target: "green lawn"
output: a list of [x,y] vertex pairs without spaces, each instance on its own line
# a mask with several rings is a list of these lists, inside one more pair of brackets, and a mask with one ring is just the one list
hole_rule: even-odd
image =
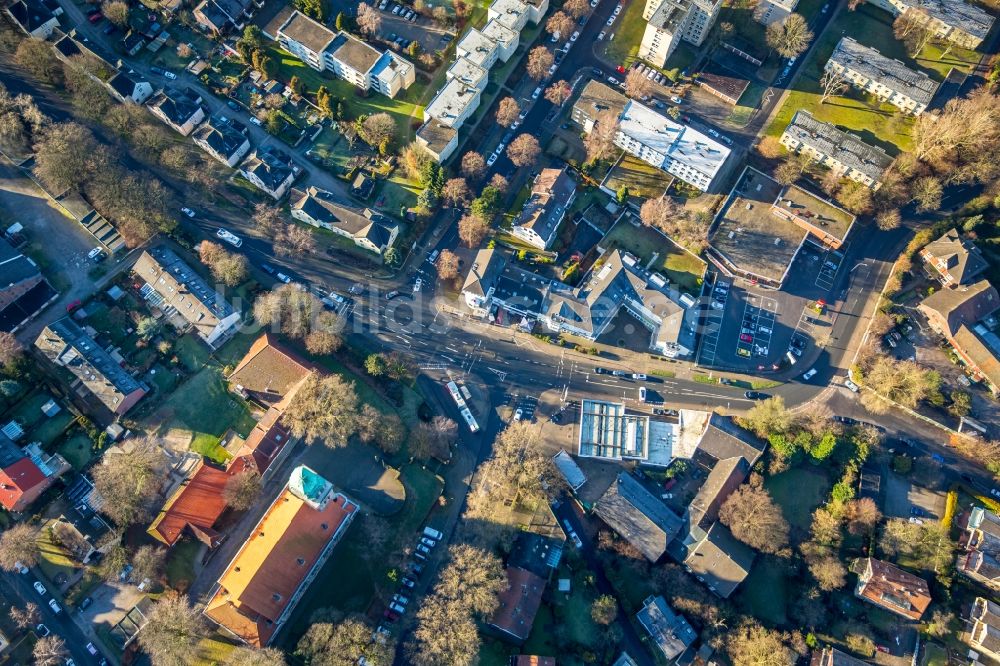
[[825,104],[820,104],[821,92],[819,84],[823,67],[842,36],[849,36],[866,45],[876,48],[887,57],[898,59],[911,68],[926,71],[934,80],[942,80],[953,66],[968,71],[978,58],[976,52],[955,48],[944,61],[939,60],[943,49],[933,44],[928,46],[915,58],[909,57],[902,43],[893,38],[890,15],[869,5],[861,5],[855,12],[842,11],[815,47],[781,109],[765,132],[769,136],[780,136],[797,109],[807,109],[818,119],[856,132],[866,141],[884,147],[891,155],[911,148],[913,119],[888,104],[869,101],[861,92],[851,88],[843,96],[830,98]]
[[56,451],[65,458],[76,471],[81,471],[86,468],[93,456],[92,443],[89,437],[84,433],[76,431],[61,442]]
[[[15,420],[23,427],[26,432],[31,430],[35,425],[41,423],[46,417],[40,408],[50,399],[49,395],[40,391],[36,391],[23,398],[8,415],[10,419]],[[67,413],[65,409],[60,413]]]
[[209,350],[201,339],[193,334],[187,333],[176,340],[174,347],[174,351],[183,366],[190,372],[196,372],[205,366],[209,358]]
[[767,623],[780,625],[786,623],[787,587],[787,575],[779,563],[774,560],[758,556],[749,575],[742,585],[736,598],[737,602],[748,614],[763,620]]
[[50,520],[39,532],[37,543],[39,547],[39,553],[38,566],[49,580],[54,582],[59,575],[63,574],[67,577],[72,576],[80,567],[68,557],[65,551],[51,540],[51,536],[48,529],[51,524]]
[[278,79],[286,83],[294,76],[298,77],[305,87],[307,96],[312,96],[321,85],[327,88],[332,96],[343,103],[346,116],[352,120],[362,115],[369,115],[381,112],[385,112],[391,115],[397,123],[397,139],[400,146],[406,145],[413,137],[415,133],[410,127],[412,120],[421,120],[423,107],[417,103],[425,87],[418,81],[396,98],[392,99],[377,93],[368,93],[366,97],[362,96],[363,92],[353,85],[341,79],[316,71],[291,54],[275,46],[268,51],[278,66]]
[[57,441],[64,433],[69,426],[75,421],[75,416],[64,408],[62,411],[40,423],[30,431],[30,436],[33,441],[39,442],[45,447]]
[[407,209],[416,206],[418,196],[422,188],[418,183],[406,179],[398,169],[388,180],[381,181],[381,187],[373,197],[374,202],[379,210],[383,210],[394,216],[404,216]]
[[662,195],[672,180],[671,176],[634,156],[627,154],[613,167],[603,185],[616,193],[621,185],[628,187],[629,198],[654,198]]
[[824,472],[807,464],[802,464],[794,468],[775,476],[768,477],[765,487],[782,510],[785,519],[792,525],[807,531],[812,521],[812,513],[826,498],[832,484]]
[[202,548],[198,542],[188,539],[182,539],[170,549],[165,569],[168,585],[173,589],[182,591],[187,589],[195,576],[195,561]]
[[[615,39],[605,42],[605,55],[611,62],[627,67],[637,60],[637,55],[647,23],[642,17],[645,2],[641,0],[631,0],[628,5],[612,26],[605,29],[609,37],[613,34]],[[677,80],[681,71],[690,67],[696,55],[696,50],[688,43],[681,41],[660,71],[673,80]]]
[[947,652],[945,648],[935,643],[925,643],[923,653],[921,656],[921,666],[948,666],[949,662]]

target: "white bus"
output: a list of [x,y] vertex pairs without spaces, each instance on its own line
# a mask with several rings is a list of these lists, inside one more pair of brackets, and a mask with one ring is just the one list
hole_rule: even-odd
[[454,381],[449,381],[446,386],[452,398],[460,410],[467,408],[465,401],[462,396],[457,385]]
[[477,422],[468,408],[462,408],[461,413],[466,422],[469,429],[472,433],[478,432],[480,428]]

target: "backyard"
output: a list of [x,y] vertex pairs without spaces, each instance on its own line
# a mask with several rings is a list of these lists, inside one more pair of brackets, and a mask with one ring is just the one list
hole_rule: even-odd
[[[642,15],[646,3],[642,0],[630,0],[614,24],[606,29],[608,36],[614,38],[605,42],[605,56],[615,64],[627,67],[637,60],[636,56],[647,24]],[[695,48],[685,42],[681,42],[660,71],[673,80],[677,81],[680,72],[691,66],[696,54]]]
[[608,174],[602,186],[616,193],[623,186],[627,187],[629,198],[636,203],[638,199],[656,198],[662,195],[672,180],[671,176],[634,156],[626,153]]
[[857,132],[863,140],[881,146],[892,154],[911,148],[913,120],[889,104],[871,101],[859,91],[851,88],[842,96],[832,98],[824,104],[820,103],[822,69],[842,36],[849,36],[866,45],[876,48],[886,57],[897,59],[913,69],[924,70],[935,80],[942,81],[952,67],[968,72],[978,59],[978,53],[955,47],[945,60],[941,60],[942,47],[935,43],[930,44],[915,58],[909,57],[902,43],[893,37],[891,18],[888,13],[867,5],[862,5],[854,12],[843,11],[838,15],[810,55],[784,104],[766,131],[767,135],[779,137],[798,109],[807,109],[818,119]]
[[661,273],[682,290],[693,295],[700,293],[701,285],[707,265],[701,259],[682,249],[661,233],[644,225],[634,226],[628,220],[633,218],[625,217],[615,225],[600,244],[605,247],[613,246],[637,256],[641,264],[653,271]]

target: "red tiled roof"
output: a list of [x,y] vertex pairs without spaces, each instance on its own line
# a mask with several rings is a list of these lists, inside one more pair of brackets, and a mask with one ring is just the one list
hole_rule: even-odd
[[24,496],[45,481],[47,477],[28,457],[21,459],[0,471],[0,502],[8,511],[21,511],[32,499],[24,502]]
[[930,604],[931,599],[927,583],[924,579],[909,573],[887,562],[868,557],[865,570],[861,575],[856,591],[858,596],[891,611],[914,620],[919,619]]
[[236,453],[234,459],[229,462],[228,471],[232,474],[248,469],[253,469],[262,475],[291,437],[290,430],[278,421],[284,411],[272,406],[257,424]]
[[223,491],[230,476],[229,472],[200,462],[195,472],[174,494],[167,502],[148,530],[153,537],[171,546],[180,538],[187,527],[191,527],[199,538],[206,541],[212,546],[216,545],[219,537],[214,531],[214,524],[226,509]]
[[242,386],[244,390],[253,393],[258,398],[272,403],[278,401],[296,388],[316,367],[281,346],[267,333],[257,339],[230,375],[229,380],[231,384]]
[[509,587],[499,595],[500,605],[490,620],[490,624],[521,641],[527,640],[540,604],[546,581],[530,571],[517,567],[508,567],[506,571]]

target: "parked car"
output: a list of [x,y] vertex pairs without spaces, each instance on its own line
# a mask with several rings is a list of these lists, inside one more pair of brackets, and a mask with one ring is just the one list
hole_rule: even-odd
[[498,152],[495,152],[491,154],[487,160],[487,166],[491,166],[497,161],[498,157]]
[[87,652],[93,656],[97,656],[99,653],[93,643],[88,643],[86,646]]
[[816,368],[812,368],[806,372],[802,376],[802,380],[808,380],[815,376],[818,372]]
[[48,636],[51,632],[45,624],[38,624],[35,629],[35,633],[41,638]]
[[753,338],[751,334],[745,333],[741,333],[739,337],[741,341],[746,342],[752,342]]
[[292,281],[291,277],[281,272],[276,273],[276,278],[280,281],[285,284],[290,284]]
[[632,373],[632,376],[631,374],[632,379],[637,380],[643,381],[647,380],[647,375],[642,373]]
[[428,537],[438,541],[443,537],[443,533],[437,530],[430,527],[424,527],[423,534]]
[[438,543],[434,540],[423,536],[420,540],[421,544],[425,545],[429,548],[433,548]]
[[675,104],[679,105],[683,103],[683,100],[679,97],[675,95],[673,95],[668,99]]
[[56,615],[60,614],[62,610],[58,603],[57,603],[55,599],[50,599],[48,603],[49,606]]
[[851,426],[857,424],[858,422],[857,420],[851,417],[843,416],[838,416],[836,415],[832,417],[834,421],[846,425]]
[[597,39],[600,40],[604,40],[606,33],[605,31],[602,31],[598,34]]
[[421,290],[423,284],[422,279],[418,277],[415,281],[413,287],[413,292],[418,294]]
[[601,367],[595,367],[594,371],[595,373],[600,375],[605,374],[611,374],[611,371],[605,368]]
[[403,578],[400,582],[405,588],[412,589],[415,585],[415,581],[409,578]]
[[98,23],[102,19],[104,18],[102,11],[96,11],[88,15],[88,21],[94,24]]
[[154,66],[150,68],[151,73],[158,75],[163,75],[165,72],[165,70],[159,67]]
[[430,555],[430,548],[422,543],[418,543],[416,547],[416,552],[421,553],[425,555]]
[[241,247],[242,243],[242,239],[227,230],[223,228],[219,228],[216,233],[217,237],[235,247]]
[[389,301],[398,296],[400,292],[398,290],[394,290],[389,292],[385,294],[385,300]]
[[579,38],[580,34],[580,32],[578,31],[574,31],[570,38],[570,43],[575,43],[575,41]]
[[513,422],[514,421],[519,421],[522,419],[523,415],[523,411],[521,408],[517,408],[514,413],[512,417]]
[[400,594],[395,594],[392,599],[393,602],[405,607],[409,602],[409,598],[404,596]]
[[34,588],[39,595],[44,596],[47,592],[45,587],[40,581],[36,581],[32,584]]
[[850,390],[855,393],[859,393],[859,386],[850,379],[845,379],[845,386]]
[[82,599],[78,605],[78,609],[81,611],[86,610],[93,602],[93,598],[87,596]]
[[391,603],[388,608],[395,613],[401,616],[401,615],[405,614],[405,607],[399,604],[395,603]]
[[771,397],[770,395],[762,392],[751,390],[749,390],[744,393],[744,397],[749,400],[765,400]]
[[176,80],[178,76],[174,73],[170,71],[165,71],[164,74],[165,77],[170,80]]
[[262,126],[262,122],[259,118],[255,116],[251,116],[249,120],[250,123],[255,125],[258,126]]
[[15,571],[23,575],[29,573],[28,567],[23,564],[19,561],[15,561],[14,565]]

